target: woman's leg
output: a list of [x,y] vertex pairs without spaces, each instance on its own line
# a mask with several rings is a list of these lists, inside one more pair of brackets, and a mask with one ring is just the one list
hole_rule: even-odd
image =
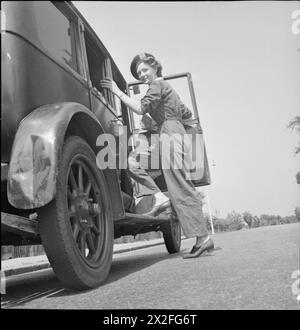
[[145,188],[145,194],[151,195],[161,191],[160,190],[154,181],[144,168],[141,167],[139,162],[136,160],[136,156],[133,152],[128,158],[128,174],[138,183],[142,184]]
[[168,189],[171,202],[174,208],[182,227],[184,233],[186,237],[199,237],[198,242],[200,242],[206,238],[208,234],[205,220],[203,214],[201,197],[190,182],[186,181],[184,175],[183,171],[176,169],[171,168],[170,170],[164,169],[163,172],[164,176]]
[[155,216],[159,212],[161,204],[165,207],[171,206],[168,204],[169,198],[164,195],[160,190],[154,181],[144,168],[141,167],[140,162],[137,161],[135,152],[128,157],[128,174],[138,183],[142,184],[144,189],[143,190],[144,195],[154,195],[154,202],[150,211],[144,215],[148,215]]
[[168,189],[171,202],[175,210],[182,227],[184,233],[186,237],[197,237],[198,242],[203,241],[207,238],[208,233],[202,209],[202,202],[199,191],[197,192],[191,181],[186,180],[186,174],[187,170],[184,163],[184,156],[187,151],[184,148],[184,142],[183,137],[186,132],[182,124],[176,121],[168,121],[164,123],[161,133],[168,135],[170,139],[165,139],[166,143],[162,139],[161,150],[162,169]]

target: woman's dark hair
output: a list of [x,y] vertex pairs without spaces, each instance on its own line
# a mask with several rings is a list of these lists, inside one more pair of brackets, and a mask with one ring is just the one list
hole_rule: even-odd
[[137,68],[140,63],[144,63],[147,64],[153,68],[157,70],[157,75],[158,77],[162,77],[162,65],[156,60],[154,56],[148,53],[143,53],[136,55],[133,59],[131,63],[130,68],[132,74],[138,81],[139,79],[137,72]]

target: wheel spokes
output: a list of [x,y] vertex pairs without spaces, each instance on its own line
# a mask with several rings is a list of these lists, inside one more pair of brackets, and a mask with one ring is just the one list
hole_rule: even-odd
[[80,230],[80,228],[78,224],[76,222],[74,225],[74,229],[73,234],[75,241],[77,241]]
[[91,182],[88,182],[88,184],[85,190],[85,193],[88,197],[90,194],[91,189],[92,185]]
[[70,186],[68,186],[67,191],[68,197],[71,201],[74,197],[71,191],[70,190]]
[[93,227],[92,225],[91,229],[96,235],[100,235],[100,232],[95,223],[93,223]]
[[76,181],[75,178],[74,173],[72,168],[71,166],[69,176],[71,185],[74,191],[75,189],[75,191],[78,190],[78,186]]
[[85,247],[86,249],[86,232],[82,231],[80,231],[79,240],[79,248],[82,254],[85,256],[86,254]]
[[86,237],[87,241],[87,245],[91,253],[91,254],[95,254],[96,250],[94,241],[91,233],[87,233]]
[[79,163],[78,168],[78,183],[79,189],[83,191],[83,169],[81,165]]
[[68,210],[68,214],[74,240],[81,255],[86,261],[91,262],[96,258],[97,260],[103,248],[104,241],[103,238],[104,232],[102,229],[102,223],[104,215],[104,209],[102,204],[101,193],[96,181],[97,181],[84,159],[79,158],[74,160],[70,167],[68,179],[67,196]]

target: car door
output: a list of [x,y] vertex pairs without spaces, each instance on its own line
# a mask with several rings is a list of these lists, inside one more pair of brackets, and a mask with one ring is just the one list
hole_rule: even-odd
[[[190,147],[189,158],[190,156],[189,178],[196,187],[208,185],[211,183],[211,180],[206,150],[202,127],[201,127],[192,78],[190,73],[184,73],[180,74],[176,74],[163,77],[163,79],[169,81],[169,82],[179,95],[182,102],[191,110],[192,116],[188,119],[182,121],[184,125],[187,133],[186,137]],[[133,82],[128,84],[129,95],[137,99],[141,99],[149,87],[141,82]],[[141,124],[140,116],[136,115],[130,111],[129,116],[131,122],[132,132],[136,134],[142,133],[143,134],[147,134]],[[143,188],[138,187],[138,191]],[[163,191],[163,187],[159,186]]]

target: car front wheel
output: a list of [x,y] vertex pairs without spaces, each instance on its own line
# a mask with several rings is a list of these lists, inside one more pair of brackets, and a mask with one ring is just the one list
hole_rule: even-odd
[[108,277],[112,260],[114,238],[112,213],[107,186],[103,173],[97,168],[94,152],[84,140],[76,135],[66,138],[59,163],[56,184],[56,197],[50,204],[42,209],[40,215],[39,229],[46,254],[55,273],[64,286],[71,289],[80,290],[97,287]]

